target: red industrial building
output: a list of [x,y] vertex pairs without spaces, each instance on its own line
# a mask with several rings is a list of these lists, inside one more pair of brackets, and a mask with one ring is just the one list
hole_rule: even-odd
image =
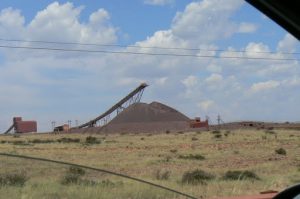
[[54,132],[60,132],[65,131],[65,132],[69,131],[70,127],[68,124],[63,124],[63,125],[55,127],[54,130]]
[[13,123],[11,127],[5,132],[5,134],[10,132],[10,131],[14,129],[14,132],[17,133],[24,133],[37,132],[37,122],[35,121],[22,121],[22,117],[14,117],[13,119]]
[[190,121],[190,127],[193,128],[204,128],[208,130],[209,128],[208,120],[202,121],[201,121],[200,117],[195,117],[195,119]]

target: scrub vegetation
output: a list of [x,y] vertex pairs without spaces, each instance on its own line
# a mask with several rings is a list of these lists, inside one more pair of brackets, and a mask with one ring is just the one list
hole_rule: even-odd
[[[10,135],[0,136],[0,152],[46,158],[78,164],[113,171],[159,184],[197,197],[212,198],[219,196],[233,196],[258,194],[262,191],[269,190],[281,190],[295,183],[300,177],[299,167],[300,163],[299,153],[300,149],[300,131],[276,129],[276,136],[268,136],[264,130],[249,130],[213,131],[151,134],[133,134],[129,133],[111,134],[60,134]],[[0,156],[0,197],[13,199],[26,198],[38,199],[42,198],[73,199],[104,198],[108,199],[123,198],[135,199],[140,198],[159,199],[184,198],[173,193],[133,181],[108,174],[89,170],[78,167],[72,167],[51,163]],[[214,135],[226,135],[219,139],[215,139]],[[266,139],[261,138],[266,135]]]

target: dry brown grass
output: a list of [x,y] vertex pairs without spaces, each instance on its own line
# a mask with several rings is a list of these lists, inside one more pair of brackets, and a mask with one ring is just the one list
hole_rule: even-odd
[[[298,169],[300,162],[300,131],[276,131],[276,138],[272,135],[266,135],[264,131],[244,130],[237,130],[216,140],[211,132],[197,133],[193,132],[183,133],[154,134],[145,138],[145,134],[127,134],[91,135],[97,138],[98,144],[87,145],[85,141],[89,134],[74,134],[52,135],[48,134],[28,135],[23,135],[19,137],[7,136],[0,136],[0,151],[3,152],[27,155],[65,161],[114,171],[158,183],[197,196],[209,197],[254,194],[264,190],[280,190],[294,183],[300,176]],[[27,189],[32,191],[33,183],[43,184],[43,174],[51,175],[55,179],[60,179],[62,166],[28,162],[21,160],[12,160],[1,157],[1,166],[7,168],[1,172],[25,169],[30,177],[28,185],[20,189],[25,189],[21,193],[25,193]],[[132,182],[104,174],[90,175],[94,180],[101,179],[108,179],[114,182],[123,182],[115,194],[123,194],[125,198],[139,198],[148,194],[156,198],[176,198],[173,194],[170,195],[157,189],[150,188],[146,185],[136,185],[132,187]],[[213,174],[216,178],[203,184],[193,185],[180,183],[183,173],[198,169]],[[256,173],[261,180],[257,181],[228,181],[222,179],[225,173],[233,170],[250,170]],[[78,189],[69,187],[64,191],[54,181],[50,183],[54,190],[67,199]],[[152,175],[159,170],[165,170],[170,171],[172,175],[166,180],[158,180]],[[181,159],[177,156],[181,154],[200,154],[204,156],[205,160]],[[79,198],[87,198],[93,189],[85,186]],[[62,138],[80,139],[80,142],[65,143],[55,141]],[[275,154],[274,149],[283,148],[288,151],[286,156]],[[101,187],[102,194],[106,191],[110,194],[112,187]],[[0,194],[9,193],[12,188],[2,189]],[[108,194],[106,198],[113,198],[117,195]],[[137,191],[140,195],[130,195]],[[22,145],[12,144],[19,141]],[[39,193],[47,190],[41,188]],[[31,140],[42,140],[33,142]],[[262,136],[267,136],[263,140]]]

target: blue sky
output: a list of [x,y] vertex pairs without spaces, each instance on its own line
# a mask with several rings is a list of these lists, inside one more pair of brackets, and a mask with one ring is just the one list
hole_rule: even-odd
[[[58,125],[69,120],[83,122],[96,116],[106,109],[141,82],[145,81],[152,85],[145,91],[144,102],[159,101],[175,107],[191,117],[208,115],[214,119],[218,113],[222,115],[224,121],[242,120],[289,121],[299,121],[299,107],[300,68],[298,60],[284,61],[234,59],[194,58],[99,54],[0,49],[0,131],[5,130],[10,123],[13,116],[19,115],[29,119],[37,119],[40,131],[47,131],[51,126],[51,121],[56,121]],[[52,1],[48,0],[38,1],[30,0],[26,1],[3,0],[0,5],[0,38],[10,39],[57,41],[88,43],[132,45],[143,47],[155,46],[204,49],[191,52],[180,50],[167,51],[167,53],[191,53],[197,55],[256,57],[262,56],[269,59],[280,58],[300,59],[296,54],[280,54],[280,52],[299,53],[299,42],[280,27],[242,0],[229,0],[225,6],[221,0],[188,1],[184,0],[137,0],[125,1],[121,0],[101,1]],[[24,45],[46,47],[67,47],[63,45],[38,44],[0,41],[1,45]],[[132,50],[149,53],[165,53],[166,51],[154,49],[130,49],[122,48],[121,51]],[[205,49],[245,50],[248,52],[242,53],[205,51]],[[71,48],[99,49],[95,47],[67,46]],[[274,51],[274,54],[257,54],[257,52]]]

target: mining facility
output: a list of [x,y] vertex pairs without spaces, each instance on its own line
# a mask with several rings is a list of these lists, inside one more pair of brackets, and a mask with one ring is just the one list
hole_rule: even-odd
[[69,129],[69,132],[81,132],[102,133],[100,132],[109,133],[136,133],[155,132],[178,131],[184,131],[193,128],[209,129],[208,121],[201,121],[199,117],[192,120],[183,114],[173,108],[158,102],[153,102],[149,104],[140,102],[145,88],[149,85],[143,83],[135,89],[105,112],[99,116],[79,126]]
[[[203,121],[198,117],[192,120],[182,113],[167,105],[157,102],[153,102],[149,104],[140,102],[145,89],[148,85],[146,83],[142,83],[122,99],[102,114],[87,122],[72,128],[71,129],[69,124],[61,124],[63,125],[53,127],[53,132],[79,133],[83,133],[87,132],[92,133],[102,133],[100,132],[109,133],[133,133],[156,132],[184,131],[195,128],[207,130],[209,128],[208,124],[208,120]],[[14,117],[12,126],[4,133],[6,134],[10,132],[14,129],[14,133],[22,133],[37,132],[37,125],[36,121],[24,121],[19,117]]]
[[[149,104],[140,102],[145,89],[148,85],[146,83],[142,83],[122,99],[102,114],[87,122],[72,128],[71,129],[70,124],[64,124],[57,126],[53,126],[53,132],[74,133],[148,133],[173,132],[218,129],[225,129],[229,130],[245,128],[266,129],[276,128],[291,129],[300,129],[300,123],[291,123],[287,122],[283,123],[279,123],[252,121],[245,121],[225,123],[222,121],[220,116],[218,116],[218,124],[209,124],[208,116],[204,121],[199,117],[191,119],[184,114],[169,106],[155,101]],[[21,117],[13,117],[13,123],[4,134],[12,133],[28,133],[37,132],[37,121],[23,121]]]
[[14,117],[13,119],[13,123],[9,128],[8,130],[4,132],[4,134],[8,134],[9,132],[14,131],[14,133],[28,133],[37,132],[37,122],[35,121],[24,121],[23,122],[22,117]]

